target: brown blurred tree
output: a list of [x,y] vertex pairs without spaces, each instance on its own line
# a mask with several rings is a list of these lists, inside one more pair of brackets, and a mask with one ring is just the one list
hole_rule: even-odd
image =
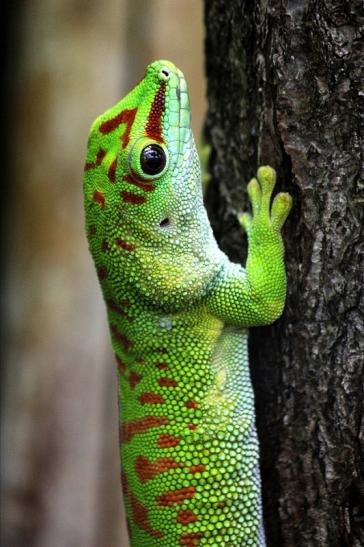
[[284,232],[289,284],[288,300],[283,318],[272,326],[253,330],[251,337],[251,357],[257,404],[258,426],[261,442],[266,528],[269,547],[357,547],[364,545],[363,406],[364,314],[363,108],[364,35],[362,1],[337,0],[313,1],[270,0],[254,2],[250,0],[205,0],[206,44],[209,107],[207,131],[213,150],[211,164],[213,179],[206,199],[216,234],[222,247],[233,260],[243,260],[242,235],[236,220],[237,209],[245,208],[244,186],[259,164],[269,163],[278,170],[280,188],[294,195],[294,207]]

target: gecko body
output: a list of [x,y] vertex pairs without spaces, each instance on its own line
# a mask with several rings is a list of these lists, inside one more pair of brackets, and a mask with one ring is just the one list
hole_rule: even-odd
[[191,128],[191,116],[186,82],[181,71],[168,61],[157,61],[148,66],[144,77],[126,97],[98,118],[91,127],[84,176],[85,208],[88,239],[107,307],[108,318],[119,378],[120,446],[123,492],[132,547],[223,546],[265,546],[262,522],[258,450],[254,413],[254,398],[249,375],[247,340],[247,327],[273,322],[281,313],[285,302],[286,282],[280,230],[289,212],[291,201],[288,194],[277,194],[271,206],[271,197],[275,182],[275,172],[269,167],[262,167],[247,187],[254,215],[243,215],[240,220],[248,235],[249,248],[246,268],[230,262],[217,246],[203,205],[200,168]]

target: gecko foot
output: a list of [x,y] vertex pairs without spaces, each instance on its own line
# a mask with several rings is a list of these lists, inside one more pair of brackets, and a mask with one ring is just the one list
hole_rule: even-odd
[[278,193],[275,197],[271,206],[271,198],[276,182],[276,172],[271,166],[263,166],[258,169],[257,178],[253,178],[249,183],[247,187],[247,191],[252,208],[253,216],[248,213],[245,213],[239,216],[240,223],[248,235],[255,226],[269,227],[276,232],[280,231],[292,207],[292,199],[289,193]]

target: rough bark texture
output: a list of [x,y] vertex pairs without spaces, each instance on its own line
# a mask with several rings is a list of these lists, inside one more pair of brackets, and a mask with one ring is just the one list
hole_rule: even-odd
[[258,428],[261,441],[265,517],[268,546],[336,547],[364,545],[363,408],[364,314],[363,287],[363,224],[364,182],[363,178],[364,16],[362,1],[253,0],[205,0],[206,46],[209,110],[205,132],[212,145],[211,167],[212,179],[207,196],[207,204],[219,243],[232,259],[243,260],[242,237],[235,214],[246,207],[245,184],[258,165],[268,163],[278,170],[280,190],[290,191],[294,199],[294,207],[284,231],[289,285],[289,292],[284,317],[272,326],[253,330],[251,334],[251,363],[257,403]]

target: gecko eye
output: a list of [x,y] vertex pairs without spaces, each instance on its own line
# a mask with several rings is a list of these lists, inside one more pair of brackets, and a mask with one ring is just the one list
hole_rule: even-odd
[[141,167],[144,173],[150,175],[156,175],[162,172],[166,164],[166,155],[162,147],[155,144],[151,144],[145,147],[144,147],[141,153],[140,160]]

